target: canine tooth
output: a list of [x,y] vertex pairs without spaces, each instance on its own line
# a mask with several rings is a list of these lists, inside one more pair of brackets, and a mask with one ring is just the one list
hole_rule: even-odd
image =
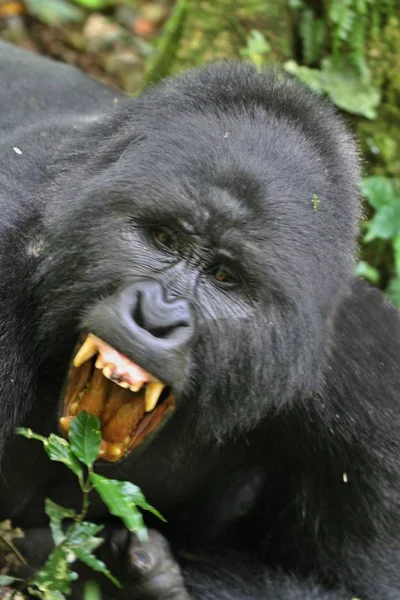
[[130,385],[129,384],[129,389],[134,392],[138,392],[142,387],[144,383],[143,381],[139,381],[134,384]]
[[93,340],[90,334],[86,338],[84,342],[78,351],[73,361],[73,367],[79,367],[88,360],[94,356],[97,352],[97,345]]
[[162,382],[150,382],[147,386],[145,392],[145,411],[148,412],[152,411],[154,409],[165,386]]
[[98,369],[103,369],[104,365],[104,363],[102,357],[99,355],[96,361],[95,366]]

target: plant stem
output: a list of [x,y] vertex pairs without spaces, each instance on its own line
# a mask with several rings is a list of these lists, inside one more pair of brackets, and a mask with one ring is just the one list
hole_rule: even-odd
[[86,482],[79,479],[80,486],[83,494],[82,509],[80,514],[76,517],[75,521],[79,523],[83,521],[87,514],[89,506],[89,495],[93,487],[91,483],[91,476],[93,472],[93,467],[88,467],[89,473]]
[[21,562],[26,566],[28,566],[26,561],[22,554],[20,552],[11,541],[7,540],[4,536],[0,536],[1,541],[9,547],[19,560]]

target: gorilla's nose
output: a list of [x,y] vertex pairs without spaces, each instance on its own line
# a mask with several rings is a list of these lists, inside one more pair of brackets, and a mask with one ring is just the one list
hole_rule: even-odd
[[157,281],[148,279],[127,285],[94,305],[88,312],[83,324],[84,328],[118,350],[144,369],[165,383],[177,386],[184,379],[186,369],[190,360],[190,349],[195,337],[196,330],[193,307],[186,298],[176,298],[171,301],[167,300],[162,287]]
[[156,339],[152,343],[168,342],[168,347],[172,349],[187,345],[194,333],[194,321],[189,302],[185,299],[176,299],[170,302],[166,301],[161,287],[156,281],[145,281],[136,282],[126,290],[124,296],[128,302],[127,311],[131,317],[130,327],[136,338],[142,338],[144,343],[149,340],[149,335]]

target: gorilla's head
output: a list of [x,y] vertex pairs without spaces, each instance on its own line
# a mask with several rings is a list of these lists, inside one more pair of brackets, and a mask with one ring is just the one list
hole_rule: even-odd
[[147,92],[138,100],[123,101],[113,114],[98,119],[68,147],[63,149],[55,169],[66,171],[55,181],[46,221],[48,240],[38,279],[38,296],[43,316],[41,334],[46,341],[46,352],[61,353],[70,360],[74,344],[83,344],[68,379],[63,425],[66,430],[73,414],[83,409],[98,415],[103,423],[103,457],[114,460],[141,442],[169,416],[192,424],[193,434],[221,439],[254,426],[263,416],[295,398],[307,396],[319,388],[329,321],[338,299],[345,293],[351,276],[358,209],[358,159],[353,143],[331,106],[294,82],[274,73],[258,74],[253,67],[228,63],[187,73]]

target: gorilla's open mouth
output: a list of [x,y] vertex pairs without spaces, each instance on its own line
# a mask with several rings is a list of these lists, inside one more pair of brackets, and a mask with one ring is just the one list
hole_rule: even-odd
[[108,461],[117,461],[139,445],[164,422],[167,416],[173,411],[175,402],[171,390],[149,373],[131,361],[105,342],[92,334],[88,334],[73,361],[73,365],[69,373],[64,400],[63,415],[60,420],[60,428],[63,434],[67,436],[70,425],[75,416],[83,411],[98,417],[101,424],[102,439],[98,457]]

